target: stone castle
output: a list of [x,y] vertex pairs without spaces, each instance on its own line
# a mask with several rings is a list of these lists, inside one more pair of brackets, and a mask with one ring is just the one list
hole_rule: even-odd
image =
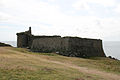
[[45,52],[45,53],[49,52],[49,53],[53,52],[66,56],[81,57],[104,57],[106,56],[103,50],[102,45],[102,40],[98,39],[81,38],[77,37],[69,37],[53,36],[36,36],[32,35],[31,31],[31,27],[29,27],[29,30],[24,32],[18,33],[17,34],[17,47],[24,48],[28,48],[32,51],[37,52]]

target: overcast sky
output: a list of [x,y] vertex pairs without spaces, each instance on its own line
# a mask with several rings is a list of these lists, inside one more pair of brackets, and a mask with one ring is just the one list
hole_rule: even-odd
[[94,38],[101,39],[105,41],[120,41],[120,0],[0,0],[0,41],[15,41],[16,39],[16,34],[17,32],[21,32],[29,29],[27,28],[30,26],[31,26],[33,31],[31,32],[35,35],[52,35],[71,36],[75,36],[89,38]]

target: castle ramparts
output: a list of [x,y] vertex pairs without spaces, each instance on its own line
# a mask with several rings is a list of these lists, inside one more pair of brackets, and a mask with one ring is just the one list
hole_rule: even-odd
[[23,32],[19,33],[17,33],[17,46],[23,48],[28,48],[32,51],[37,52],[49,52],[49,53],[53,52],[66,56],[82,57],[104,57],[106,56],[103,50],[102,45],[102,40],[98,39],[91,39],[85,38],[73,37],[69,37],[53,36],[36,36],[32,35],[31,30],[31,26],[28,31]]

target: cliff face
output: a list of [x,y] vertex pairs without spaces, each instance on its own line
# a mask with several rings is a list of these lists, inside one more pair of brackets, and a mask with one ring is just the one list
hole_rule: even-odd
[[11,47],[11,45],[3,43],[0,42],[0,47],[8,46]]

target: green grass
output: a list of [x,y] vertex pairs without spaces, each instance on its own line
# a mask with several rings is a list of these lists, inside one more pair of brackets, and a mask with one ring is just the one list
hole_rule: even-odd
[[65,62],[69,63],[74,64],[81,67],[86,67],[100,70],[113,73],[120,74],[120,61],[118,60],[114,60],[112,59],[99,57],[87,59],[80,58],[76,58],[64,57],[59,56],[55,57],[52,57],[51,60],[57,60],[55,61]]
[[[71,57],[67,57],[59,55],[52,53],[35,53],[31,52],[27,49],[20,48],[16,48],[4,47],[5,48],[0,48],[0,80],[109,80],[109,79],[102,77],[96,74],[91,74],[82,72],[77,69],[70,67],[67,64],[83,67],[85,67],[93,69],[97,69],[101,71],[104,71],[115,74],[116,75],[120,74],[120,61],[118,61],[106,58],[95,58],[87,59]],[[54,62],[60,62],[61,64],[57,63]],[[63,64],[62,63],[64,64],[66,65],[61,65]]]
[[57,54],[53,53],[44,53],[32,52],[28,49],[24,48],[12,48],[12,50],[19,51],[20,52],[32,54],[36,54],[37,56],[37,54],[42,55],[55,56],[59,56]]
[[13,48],[14,50],[27,53],[38,55],[43,55],[52,56],[54,57],[50,57],[50,60],[53,60],[63,62],[71,63],[79,66],[84,67],[92,68],[102,70],[107,72],[111,72],[115,73],[120,74],[120,61],[118,60],[114,60],[109,58],[99,57],[92,57],[88,59],[79,58],[71,57],[67,57],[55,54],[56,53],[35,53],[31,52],[27,49],[21,48]]

